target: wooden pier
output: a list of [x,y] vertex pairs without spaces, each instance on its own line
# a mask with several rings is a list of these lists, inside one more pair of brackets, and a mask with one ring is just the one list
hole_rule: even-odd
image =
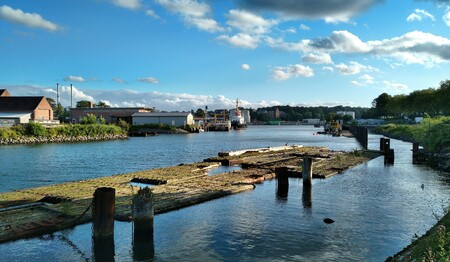
[[[202,162],[194,163],[98,178],[42,187],[19,190],[0,194],[0,243],[33,236],[54,232],[92,221],[92,214],[93,196],[96,189],[104,187],[113,188],[115,192],[115,219],[122,221],[132,221],[132,201],[140,188],[129,184],[133,181],[148,182],[154,185],[152,188],[154,213],[158,214],[204,202],[232,194],[254,189],[256,183],[260,183],[276,177],[280,170],[285,170],[286,174],[291,177],[299,176],[302,171],[303,158],[308,157],[314,160],[313,178],[325,178],[381,155],[374,151],[355,151],[351,152],[331,151],[326,148],[318,147],[296,147],[277,148],[280,150],[245,150],[246,152],[238,154],[225,154],[207,159]],[[216,168],[222,164],[229,165],[242,165],[242,170],[208,176],[207,171],[212,168]]]

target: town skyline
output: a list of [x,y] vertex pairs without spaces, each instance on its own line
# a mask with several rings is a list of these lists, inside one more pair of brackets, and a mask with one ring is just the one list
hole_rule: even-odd
[[56,99],[56,83],[60,83],[62,106],[70,106],[70,84],[74,84],[73,101],[87,100],[95,102],[103,101],[114,107],[140,106],[153,107],[166,111],[186,111],[207,106],[212,109],[233,108],[237,97],[245,108],[256,108],[280,105],[303,106],[337,106],[370,107],[373,99],[385,92],[391,95],[408,94],[413,91],[439,86],[439,82],[448,79],[450,52],[450,1],[365,0],[339,1],[335,2],[302,0],[294,4],[290,1],[244,0],[227,2],[186,0],[86,0],[73,2],[52,0],[42,3],[31,1],[20,2],[7,0],[0,5],[0,52],[1,60],[0,89],[8,89],[13,96],[40,95]]

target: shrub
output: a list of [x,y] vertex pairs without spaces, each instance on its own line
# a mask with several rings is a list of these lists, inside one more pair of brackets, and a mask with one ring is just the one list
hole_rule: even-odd
[[47,130],[45,127],[38,123],[34,122],[31,122],[26,125],[26,134],[30,136],[42,137],[47,135]]

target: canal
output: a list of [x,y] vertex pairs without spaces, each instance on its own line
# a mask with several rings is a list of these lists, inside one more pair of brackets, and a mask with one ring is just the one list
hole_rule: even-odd
[[[93,261],[95,255],[105,257],[114,256],[117,261],[149,260],[162,261],[184,260],[197,261],[383,261],[409,244],[416,235],[421,235],[437,221],[449,204],[450,181],[445,175],[423,166],[412,166],[411,152],[412,144],[391,139],[391,148],[395,149],[396,157],[394,166],[385,166],[381,157],[325,180],[314,180],[311,192],[304,192],[301,179],[291,179],[287,198],[277,198],[276,193],[276,179],[256,186],[254,191],[238,194],[156,216],[154,235],[144,252],[136,250],[133,240],[131,223],[116,222],[114,250],[100,250],[91,242],[91,224],[82,225],[75,228],[36,238],[11,242],[0,246],[3,261]],[[253,127],[240,131],[183,135],[172,135],[93,143],[58,144],[0,147],[2,166],[0,173],[2,191],[90,178],[197,161],[216,155],[218,151],[223,151],[289,144],[324,146],[337,150],[351,150],[360,148],[354,139],[347,138],[315,135],[318,129],[300,126],[277,126],[273,127]],[[379,136],[369,135],[369,148],[378,149]],[[334,219],[334,224],[324,224],[323,218]]]

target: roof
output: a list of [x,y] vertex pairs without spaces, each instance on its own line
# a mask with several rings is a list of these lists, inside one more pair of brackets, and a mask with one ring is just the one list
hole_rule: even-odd
[[38,97],[34,97],[22,96],[24,97],[16,96],[12,97],[4,96],[0,98],[0,112],[32,112],[36,109],[43,99],[46,99],[42,96]]
[[0,112],[0,118],[14,119],[19,118],[26,116],[31,117],[31,113],[25,113],[13,112],[3,113],[5,112]]
[[75,111],[75,110],[82,111],[104,111],[108,110],[111,111],[130,110],[153,110],[152,108],[140,107],[91,107],[93,108],[85,107],[75,107],[69,109]]
[[10,96],[9,92],[5,89],[0,89],[0,96]]
[[138,112],[140,113],[135,113],[131,116],[136,117],[186,117],[192,113],[188,112],[172,112],[168,113],[160,112]]

